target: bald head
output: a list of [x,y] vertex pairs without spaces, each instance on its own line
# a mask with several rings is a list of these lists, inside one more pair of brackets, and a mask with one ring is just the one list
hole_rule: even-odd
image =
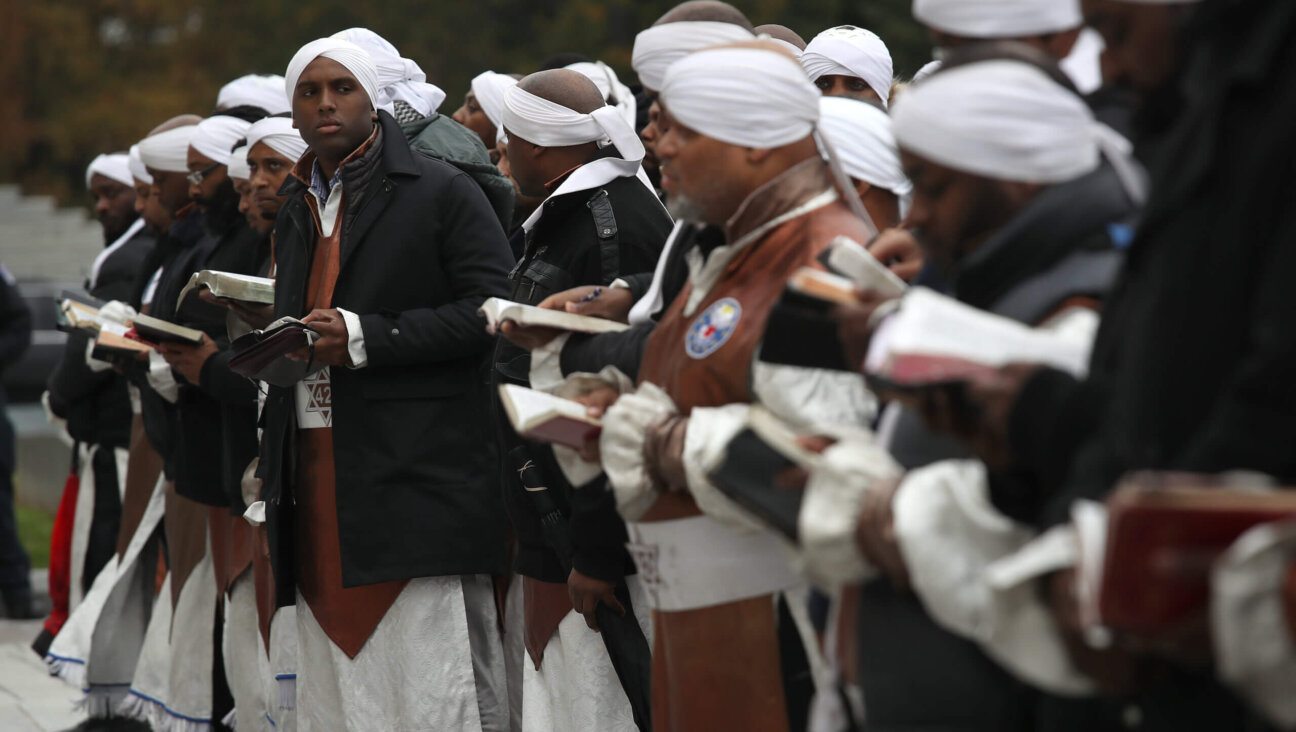
[[524,91],[582,114],[588,114],[604,106],[606,102],[596,85],[584,75],[578,72],[565,69],[555,69],[533,73],[523,78],[517,86]]
[[754,28],[753,31],[756,35],[767,35],[775,39],[784,41],[794,46],[803,51],[807,45],[806,41],[798,34],[794,31],[786,26],[775,24],[766,24]]
[[186,126],[196,125],[204,119],[201,116],[193,114],[183,114],[171,118],[158,125],[147,133],[146,137],[173,129]]
[[690,0],[676,6],[658,19],[653,25],[661,25],[669,23],[691,21],[705,21],[727,23],[740,26],[748,30],[753,30],[752,23],[739,9],[728,3],[717,0]]

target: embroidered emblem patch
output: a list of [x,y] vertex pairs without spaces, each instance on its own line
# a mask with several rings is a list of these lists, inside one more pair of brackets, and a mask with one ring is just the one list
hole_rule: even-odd
[[732,298],[724,298],[711,305],[693,322],[686,336],[686,354],[695,359],[702,359],[708,357],[726,343],[733,334],[742,315],[742,308],[739,302]]
[[330,376],[327,370],[323,370],[303,379],[308,400],[304,411],[308,414],[318,414],[322,421],[324,427],[331,427],[331,383]]

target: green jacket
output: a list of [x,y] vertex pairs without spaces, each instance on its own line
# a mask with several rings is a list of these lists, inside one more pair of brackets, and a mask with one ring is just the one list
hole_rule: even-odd
[[488,152],[477,134],[464,127],[445,115],[435,113],[431,116],[403,124],[401,128],[408,140],[411,148],[452,165],[468,174],[485,194],[505,233],[511,228],[514,202],[514,187],[511,181],[492,163]]

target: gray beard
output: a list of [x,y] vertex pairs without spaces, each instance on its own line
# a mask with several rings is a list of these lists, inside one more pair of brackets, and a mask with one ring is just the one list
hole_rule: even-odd
[[686,221],[694,223],[700,223],[704,222],[702,209],[686,196],[681,193],[668,195],[666,202],[667,209],[673,219]]

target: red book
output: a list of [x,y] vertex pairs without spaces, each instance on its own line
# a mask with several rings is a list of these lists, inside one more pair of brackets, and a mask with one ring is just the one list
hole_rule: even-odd
[[1209,597],[1209,581],[1212,564],[1237,538],[1256,525],[1296,517],[1296,490],[1246,491],[1215,476],[1151,472],[1132,475],[1109,497],[1107,534],[1098,595],[1098,613],[1101,624],[1113,630],[1150,635],[1173,627],[1206,605]]

